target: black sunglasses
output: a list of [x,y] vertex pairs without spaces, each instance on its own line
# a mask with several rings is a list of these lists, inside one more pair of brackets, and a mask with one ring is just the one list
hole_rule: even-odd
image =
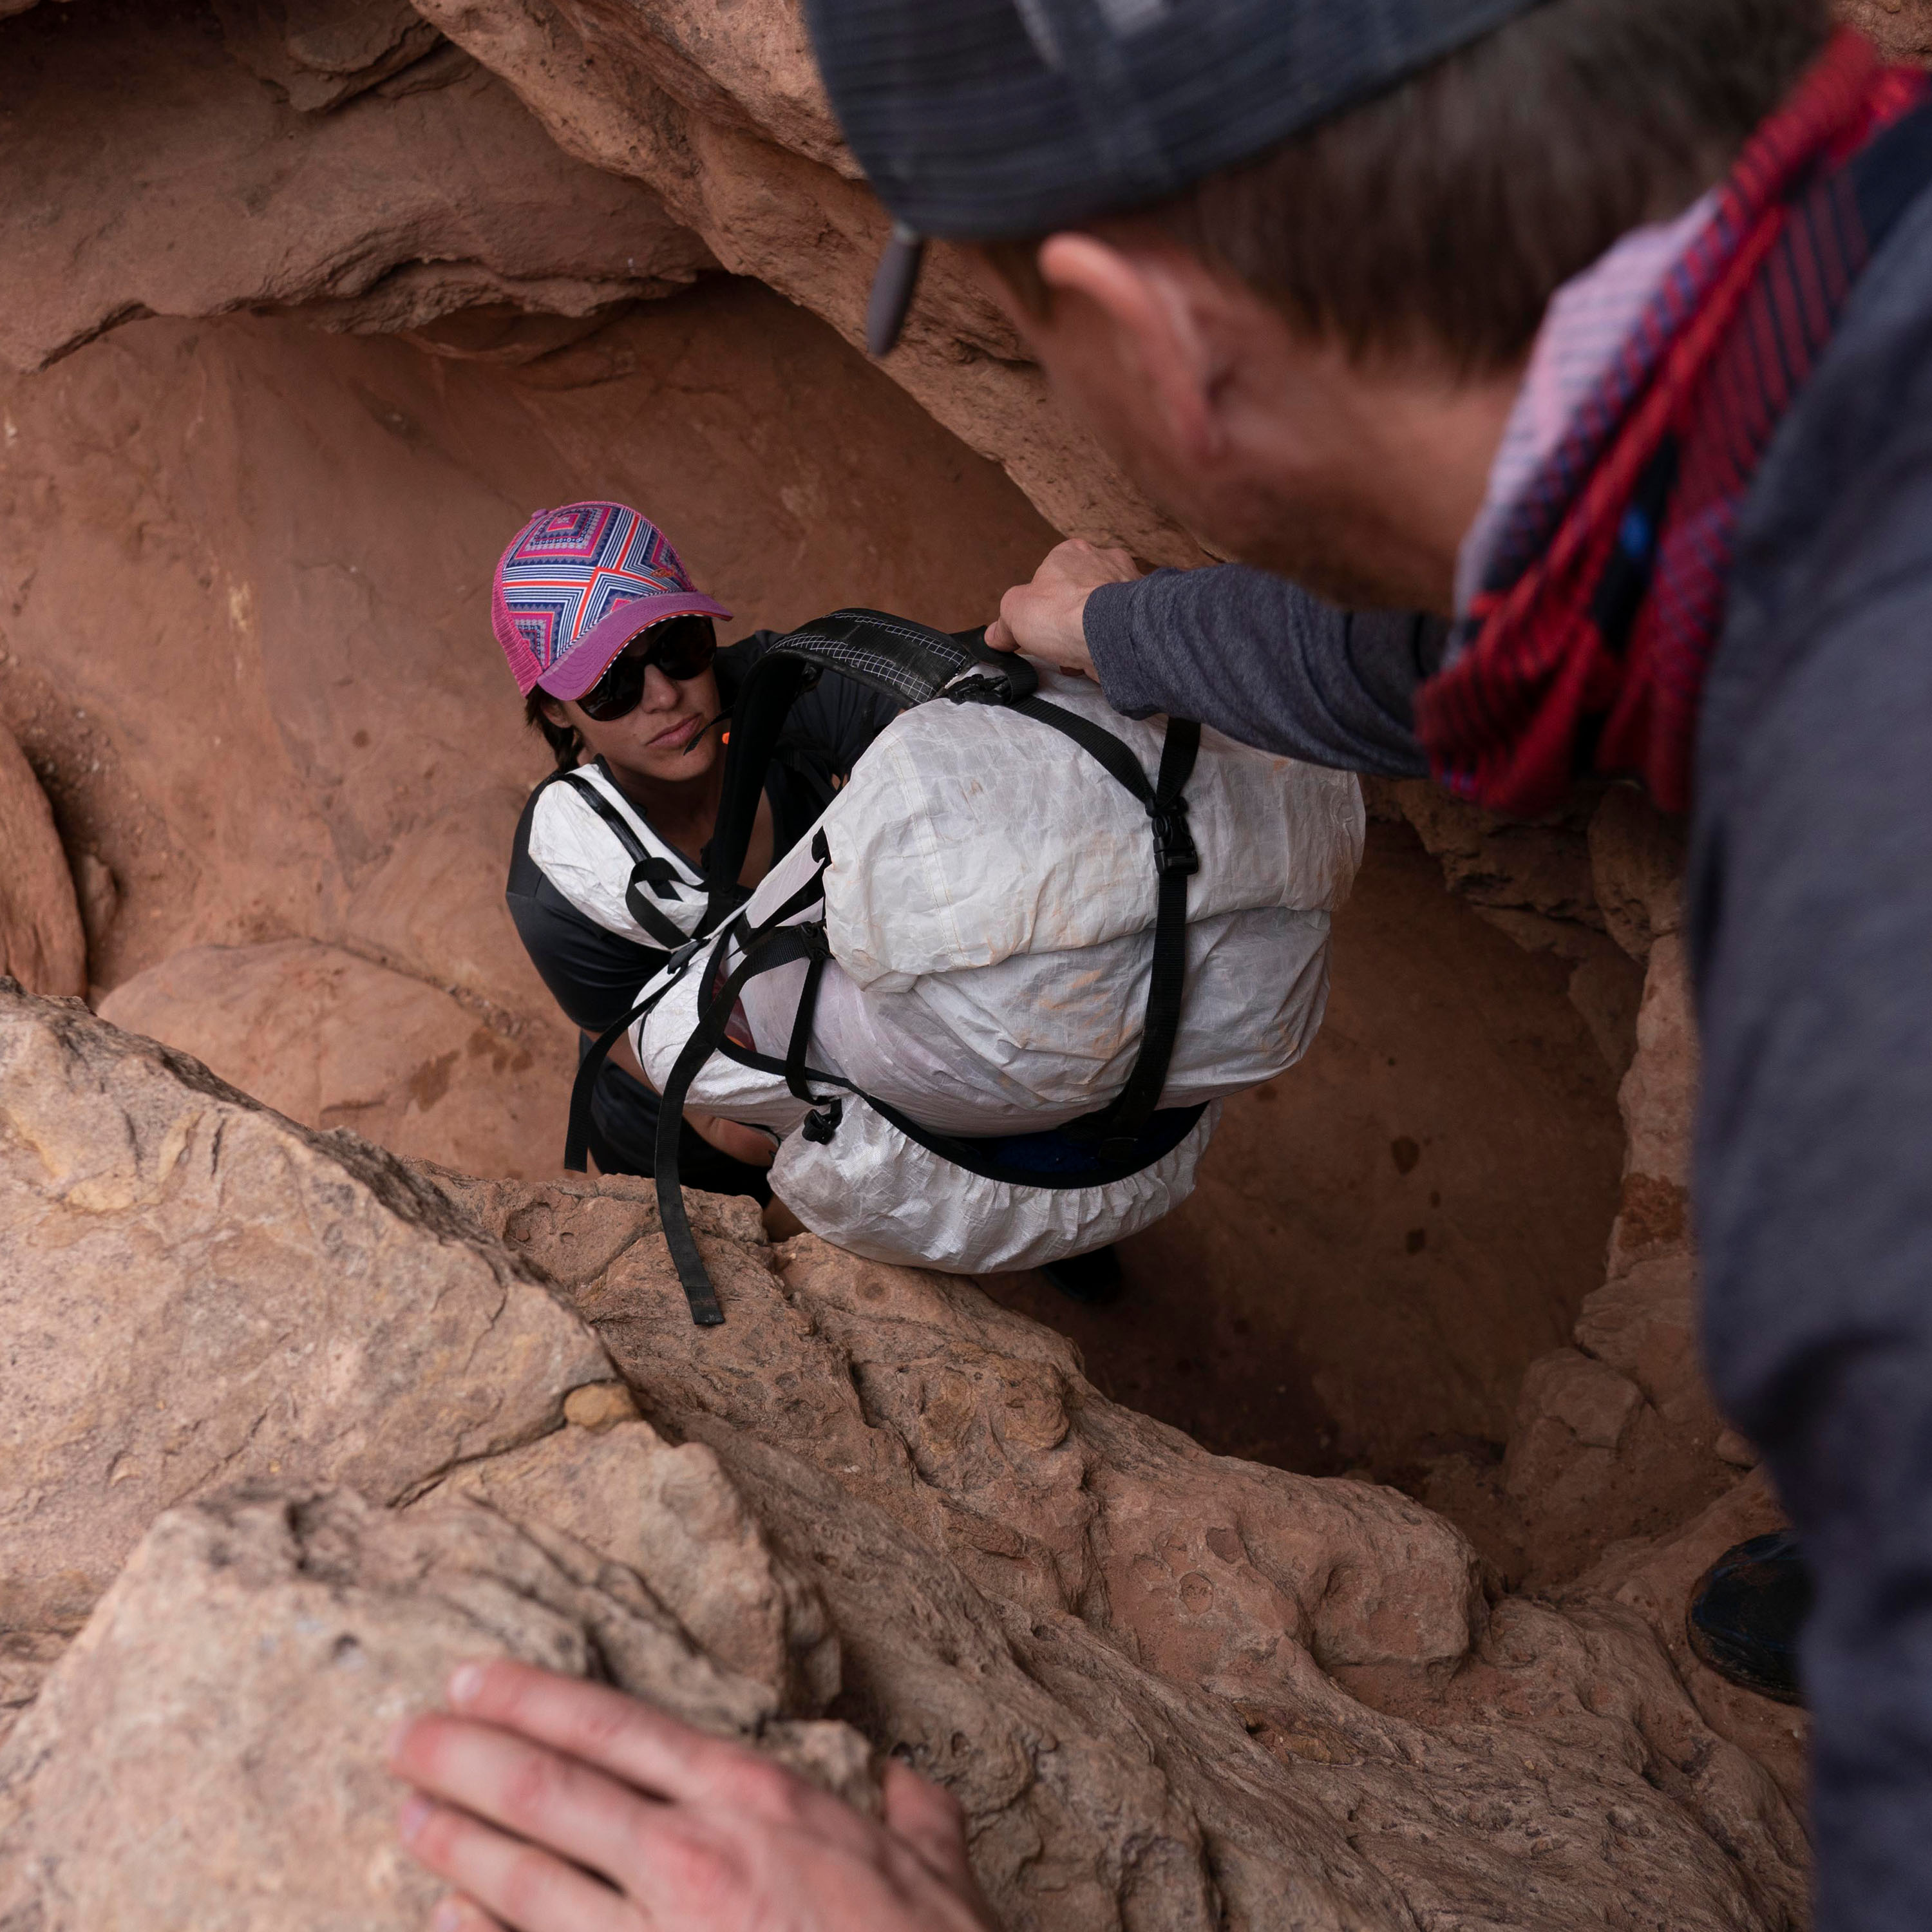
[[710,667],[717,649],[714,626],[709,616],[692,614],[671,617],[647,627],[639,636],[647,648],[640,650],[629,646],[613,661],[598,681],[577,700],[587,716],[598,722],[614,722],[634,710],[642,699],[647,670],[654,666],[674,681],[682,682],[698,676]]

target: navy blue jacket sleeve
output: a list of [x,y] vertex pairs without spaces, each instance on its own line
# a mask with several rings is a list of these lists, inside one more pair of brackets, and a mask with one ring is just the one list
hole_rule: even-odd
[[1448,632],[1440,620],[1406,613],[1344,613],[1273,574],[1232,564],[1189,571],[1161,570],[1131,583],[1100,586],[1088,599],[1084,634],[1103,690],[1114,708],[1131,717],[1162,712],[1195,718],[1240,742],[1327,766],[1391,778],[1426,775],[1427,763],[1413,731],[1413,692],[1439,664]]
[[1802,1537],[1816,1593],[1801,1650],[1806,1701],[1813,1712],[1819,1932],[1888,1932],[1924,1924],[1932,1892],[1932,193],[1855,292],[1838,335],[1780,430],[1740,520],[1726,632],[1711,668],[1700,724],[1688,924],[1704,1036],[1696,1190],[1710,1372],[1729,1413],[1761,1447]]

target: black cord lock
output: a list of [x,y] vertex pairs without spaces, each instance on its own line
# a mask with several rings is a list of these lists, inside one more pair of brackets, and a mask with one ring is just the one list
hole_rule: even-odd
[[819,1144],[829,1144],[836,1136],[842,1120],[842,1096],[834,1096],[828,1100],[819,1110],[807,1114],[800,1129],[806,1140]]

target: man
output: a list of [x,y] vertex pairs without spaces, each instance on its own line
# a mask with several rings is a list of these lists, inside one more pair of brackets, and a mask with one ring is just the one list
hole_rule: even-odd
[[[1762,1448],[1804,1539],[1818,1592],[1803,1654],[1814,1727],[1820,1923],[1831,1932],[1921,1924],[1932,1881],[1932,117],[1917,76],[1888,73],[1802,0],[821,0],[812,25],[831,95],[855,151],[898,223],[872,317],[882,346],[901,317],[926,235],[968,242],[1048,374],[1146,489],[1218,548],[1335,601],[1238,568],[1134,580],[1124,560],[1066,548],[1004,610],[1004,640],[1093,667],[1124,709],[1176,708],[1265,744],[1368,770],[1433,773],[1463,796],[1532,812],[1587,772],[1636,776],[1666,808],[1692,812],[1690,932],[1705,1043],[1696,1209],[1706,1270],[1708,1360],[1721,1400]],[[751,1878],[720,1898],[715,1925],[813,1925],[810,1892],[760,1893]],[[875,1932],[948,1921],[902,1898],[843,1922]],[[474,1807],[452,1766],[487,1735],[466,1731],[418,1780]]]

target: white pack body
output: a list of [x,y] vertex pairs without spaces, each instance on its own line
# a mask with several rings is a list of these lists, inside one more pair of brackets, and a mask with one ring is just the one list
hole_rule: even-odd
[[[1030,1266],[1090,1250],[1151,1224],[1186,1197],[1220,1110],[1213,1104],[1149,1166],[1096,1186],[1038,1185],[964,1168],[900,1130],[864,1096],[938,1135],[974,1138],[1038,1134],[1102,1108],[1125,1083],[1140,1048],[1152,960],[1158,886],[1147,810],[1086,751],[1051,727],[1000,707],[932,702],[902,713],[866,752],[817,826],[828,855],[821,914],[832,960],[822,969],[807,1060],[854,1088],[829,1139],[799,1131],[810,1108],[780,1077],[714,1054],[691,1084],[686,1104],[782,1132],[772,1185],[806,1225],[839,1245],[874,1258],[969,1273]],[[1180,1021],[1160,1102],[1163,1109],[1192,1108],[1262,1083],[1298,1060],[1318,1028],[1326,1000],[1329,926],[1360,861],[1365,814],[1354,777],[1252,750],[1206,730],[1184,794],[1199,866],[1188,885],[1186,972]],[[661,1090],[698,1023],[700,971],[686,971],[633,1031],[640,1062]],[[1154,776],[1166,721],[1121,718],[1090,682],[1042,670],[1040,696],[1112,732]],[[741,1007],[758,1052],[784,1058],[807,970],[800,960],[749,979]],[[755,927],[809,880],[818,866],[808,837],[772,870],[744,911]]]

